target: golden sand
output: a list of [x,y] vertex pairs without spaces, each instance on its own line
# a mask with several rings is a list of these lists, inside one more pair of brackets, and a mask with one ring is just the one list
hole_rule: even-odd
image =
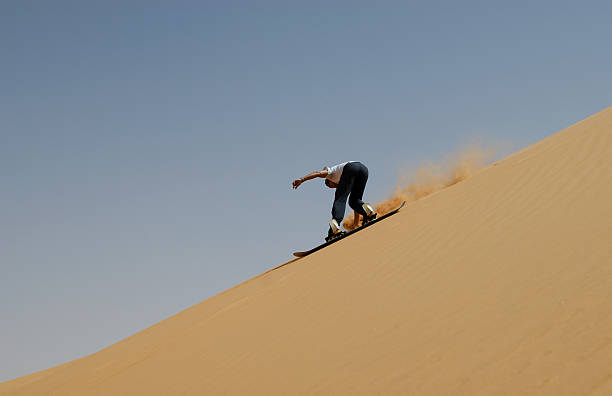
[[612,107],[546,139],[477,172],[472,177],[407,205],[400,213],[306,258],[296,259],[245,282],[86,358],[0,384],[0,395],[189,395],[234,394],[286,395],[305,394],[500,395],[612,395]]

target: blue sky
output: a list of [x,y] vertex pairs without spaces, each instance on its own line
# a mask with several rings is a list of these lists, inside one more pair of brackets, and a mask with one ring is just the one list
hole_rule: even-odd
[[349,160],[362,160],[371,170],[365,197],[374,203],[390,193],[401,169],[441,158],[475,139],[491,146],[503,141],[507,155],[612,104],[611,2],[559,1],[306,2],[182,1],[83,2],[5,1],[0,4],[0,318],[0,380],[6,380],[90,354],[263,271],[290,259],[292,252],[320,243],[330,217],[332,192],[316,181],[292,191],[290,181],[318,168]]

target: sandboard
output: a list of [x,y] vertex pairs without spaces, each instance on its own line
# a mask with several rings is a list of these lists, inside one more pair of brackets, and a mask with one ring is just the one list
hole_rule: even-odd
[[303,257],[308,255],[317,251],[349,236],[382,220],[389,217],[394,214],[398,213],[404,206],[407,203],[404,201],[399,207],[390,212],[367,223],[366,224],[347,232],[343,233],[343,234],[308,251],[294,252],[293,255],[297,257]]

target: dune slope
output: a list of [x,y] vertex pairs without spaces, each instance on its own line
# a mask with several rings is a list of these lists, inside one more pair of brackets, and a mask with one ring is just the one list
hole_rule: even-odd
[[500,161],[460,183],[406,206],[401,213],[315,254],[283,265],[245,282],[86,358],[0,384],[0,395],[136,395],[269,394],[324,394],[507,395],[612,395],[612,107]]

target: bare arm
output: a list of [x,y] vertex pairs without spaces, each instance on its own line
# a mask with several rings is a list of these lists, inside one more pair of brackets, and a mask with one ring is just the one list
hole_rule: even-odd
[[293,184],[293,188],[296,189],[305,181],[310,180],[316,178],[323,178],[327,177],[329,171],[325,170],[320,170],[322,171],[316,171],[312,172],[305,176],[299,179],[294,180],[292,184]]

